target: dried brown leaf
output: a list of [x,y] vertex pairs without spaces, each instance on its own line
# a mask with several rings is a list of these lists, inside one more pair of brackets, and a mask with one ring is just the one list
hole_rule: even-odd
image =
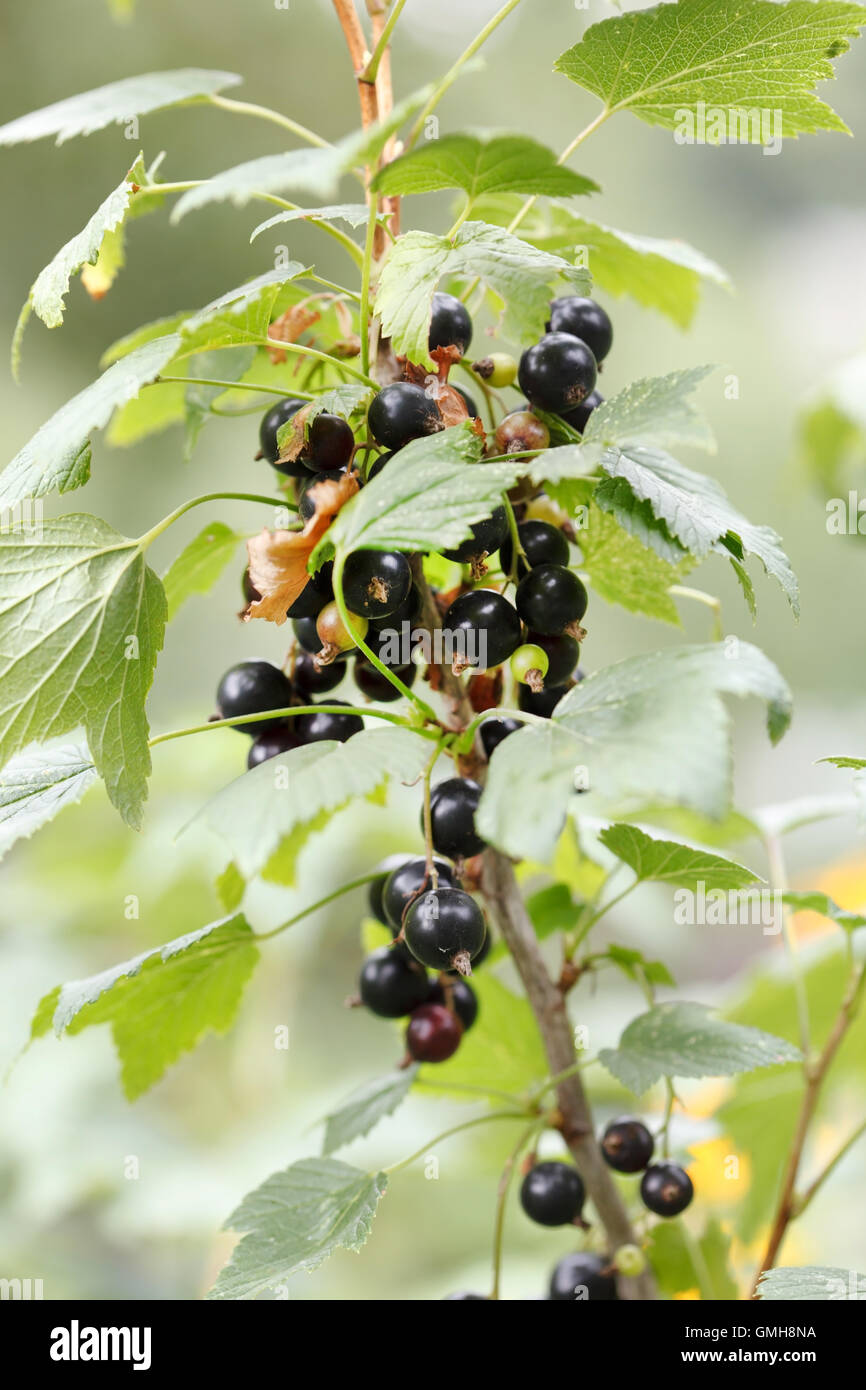
[[261,534],[247,541],[250,582],[261,595],[261,599],[251,602],[244,615],[245,620],[260,618],[282,625],[286,620],[287,610],[301,593],[310,578],[307,566],[311,554],[339,511],[359,489],[356,475],[349,473],[317,483],[306,495],[314,500],[316,510],[301,532],[263,530]]

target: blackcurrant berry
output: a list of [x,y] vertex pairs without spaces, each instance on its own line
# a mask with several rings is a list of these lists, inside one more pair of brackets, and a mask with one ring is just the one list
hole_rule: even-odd
[[366,635],[368,623],[366,617],[350,612],[348,614],[348,625],[344,622],[335,601],[327,604],[316,617],[316,630],[320,641],[320,645],[332,659],[338,654],[351,650],[359,640],[363,640]]
[[412,574],[407,556],[399,551],[388,551],[359,549],[351,553],[346,560],[343,575],[343,590],[346,603],[352,611],[365,617],[381,619],[392,615],[408,597],[412,586]]
[[[269,409],[261,420],[259,432],[259,441],[262,455],[272,464],[276,464],[279,453],[277,431],[292,418],[304,405],[303,401],[291,398],[285,398]],[[289,476],[303,476],[306,470],[299,461],[279,465],[279,470]]]
[[580,404],[595,388],[597,376],[597,363],[592,353],[585,343],[569,334],[560,332],[548,334],[522,354],[518,378],[521,389],[534,407],[560,414]]
[[471,1029],[477,1018],[479,1009],[477,995],[467,981],[458,976],[448,979],[447,986],[442,979],[437,979],[432,985],[426,1002],[442,1004],[456,1013],[465,1032]]
[[308,653],[315,655],[322,649],[322,642],[318,635],[316,618],[309,617],[292,620],[292,626],[295,637],[300,646]]
[[344,468],[349,464],[355,445],[354,433],[347,421],[333,414],[322,412],[315,416],[309,427],[304,456],[307,467],[312,471],[332,472]]
[[369,482],[381,472],[389,461],[393,458],[396,451],[387,451],[380,454],[373,462],[368,465],[366,472],[366,481]]
[[247,605],[260,600],[262,596],[252,583],[248,568],[245,568],[242,578],[242,588],[244,599]]
[[400,632],[402,623],[407,622],[412,623],[419,616],[421,605],[421,593],[413,582],[406,597],[394,611],[385,618],[378,618],[374,617],[370,619],[369,633],[374,633],[382,631],[391,632]]
[[470,537],[454,549],[445,551],[446,558],[458,563],[467,563],[474,558],[492,554],[499,550],[508,535],[508,519],[505,507],[501,506],[495,509],[492,515],[472,525]]
[[378,1016],[388,1018],[402,1018],[428,1000],[430,985],[426,971],[398,945],[382,947],[367,958],[360,973],[359,992],[362,1003]]
[[443,292],[436,292],[432,297],[431,316],[428,344],[430,351],[442,347],[455,346],[464,356],[472,337],[473,327],[471,318],[464,304],[454,296]]
[[585,1198],[584,1184],[576,1169],[571,1165],[556,1161],[548,1161],[535,1164],[526,1175],[520,1188],[520,1201],[525,1212],[535,1223],[552,1227],[571,1224],[580,1216]]
[[406,1033],[407,1052],[415,1061],[434,1063],[446,1061],[457,1051],[463,1034],[463,1029],[457,1016],[440,1004],[423,1004],[411,1014]]
[[298,516],[305,523],[311,520],[316,510],[317,500],[314,494],[314,490],[318,484],[332,480],[335,475],[320,471],[312,474],[306,471],[306,480],[301,488],[298,499]]
[[[354,680],[359,690],[367,699],[386,703],[401,699],[401,693],[388,678],[384,675],[364,657],[359,654],[353,670]],[[418,668],[414,662],[404,666],[390,667],[405,686],[411,688],[417,676]]]
[[539,692],[534,692],[527,686],[520,686],[518,693],[518,706],[523,712],[543,718],[550,718],[559,702],[570,689],[568,685],[560,685],[546,684],[543,690]]
[[373,399],[369,407],[368,420],[369,427],[376,441],[388,450],[397,451],[412,440],[436,433],[445,427],[436,402],[419,386],[406,382],[397,382],[383,388]]
[[449,887],[440,887],[425,892],[410,904],[404,919],[403,928],[405,941],[412,954],[423,964],[435,969],[455,968],[463,975],[470,974],[472,959],[479,954],[486,936],[486,923],[482,912],[472,897],[462,890]]
[[[318,711],[313,714],[298,715],[296,719],[297,732],[302,742],[306,744],[318,741],[333,740],[344,742],[363,730],[363,721],[360,716],[350,713],[333,713],[325,711]],[[344,701],[334,701],[330,703],[344,705]]]
[[546,635],[560,634],[584,617],[587,606],[587,592],[579,578],[571,571],[560,565],[544,564],[534,568],[523,578],[518,586],[515,601],[518,615],[533,631]]
[[494,751],[504,739],[524,726],[523,722],[512,718],[490,718],[482,723],[479,730],[479,736],[486,758],[490,759]]
[[[417,898],[423,888],[432,886],[427,876],[426,861],[424,857],[415,857],[407,860],[392,871],[385,885],[382,896],[385,919],[395,933],[399,932],[406,908],[411,901]],[[434,859],[439,885],[450,887],[456,885],[453,866],[437,855]]]
[[594,410],[603,403],[604,398],[598,390],[594,390],[580,405],[564,413],[561,417],[571,428],[582,434],[584,433],[590,416]]
[[512,456],[519,456],[524,454],[546,449],[551,441],[548,427],[528,409],[513,412],[505,417],[500,423],[495,432],[495,448],[497,453]]
[[640,1184],[640,1196],[647,1208],[657,1215],[664,1217],[675,1217],[690,1205],[694,1194],[693,1184],[688,1174],[677,1164],[666,1161],[652,1165],[646,1169]]
[[614,1274],[608,1272],[609,1260],[597,1254],[582,1252],[566,1256],[556,1265],[551,1278],[549,1296],[553,1301],[600,1300],[610,1301],[618,1299]]
[[430,810],[433,846],[437,852],[449,858],[463,857],[468,858],[480,853],[485,847],[485,842],[475,831],[475,816],[482,793],[482,787],[473,780],[456,777],[445,780],[434,787],[430,797]]
[[613,329],[611,321],[604,309],[592,299],[575,296],[554,299],[550,307],[550,319],[546,326],[548,332],[570,334],[582,340],[591,350],[598,364],[608,355],[613,341]]
[[[267,661],[249,660],[232,667],[223,677],[219,685],[216,698],[217,712],[220,718],[233,718],[262,711],[284,709],[291,704],[292,686],[285,674]],[[273,720],[264,719],[236,726],[238,730],[254,737],[272,728]]]
[[552,636],[529,631],[526,638],[528,644],[536,645],[545,653],[548,664],[545,679],[545,685],[565,685],[574,673],[580,654],[580,646],[574,638],[566,634]]
[[292,722],[274,727],[269,726],[266,731],[258,735],[251,744],[248,754],[247,765],[250,769],[282,753],[291,751],[301,745],[301,740]]
[[305,587],[287,610],[287,617],[292,618],[316,617],[325,605],[333,599],[333,587],[332,582],[333,562],[325,562],[315,574],[311,575]]
[[617,1171],[625,1173],[634,1173],[645,1169],[650,1162],[654,1149],[654,1139],[648,1128],[640,1120],[624,1117],[609,1124],[604,1131],[600,1143],[602,1153],[609,1166]]
[[[545,521],[532,519],[521,522],[518,526],[518,536],[526,558],[518,558],[517,577],[522,578],[530,568],[543,564],[555,564],[567,566],[570,558],[568,541],[562,531]],[[511,538],[509,534],[500,547],[500,563],[505,574],[510,574],[512,569],[513,549]]]
[[517,649],[511,658],[510,665],[514,678],[519,684],[527,686],[536,693],[543,691],[549,664],[549,660],[545,651],[538,644],[526,643]]
[[[301,697],[303,703],[309,703],[311,697],[326,693],[339,685],[346,675],[346,665],[344,661],[338,661],[322,666],[316,664],[311,653],[302,649],[296,656],[292,673],[292,681],[296,694]],[[316,632],[316,652],[321,646]]]
[[[490,953],[493,943],[491,932],[488,930],[481,948],[477,955],[472,959],[473,972],[482,965]],[[460,969],[452,968],[443,972],[447,976],[455,979],[462,978]]]
[[368,887],[368,904],[371,915],[384,925],[389,925],[385,912],[383,900],[384,887],[390,874],[397,868],[407,862],[412,857],[404,854],[397,854],[388,857],[377,866],[377,877],[371,881]]
[[450,606],[443,620],[443,626],[451,638],[455,655],[455,666],[465,669],[471,666],[481,670],[496,666],[507,660],[520,644],[522,635],[520,620],[514,607],[501,595],[493,590],[481,588],[460,595]]
[[480,413],[478,406],[471,394],[461,387],[455,385],[453,388],[463,400],[466,405],[469,417],[474,419],[478,417]]

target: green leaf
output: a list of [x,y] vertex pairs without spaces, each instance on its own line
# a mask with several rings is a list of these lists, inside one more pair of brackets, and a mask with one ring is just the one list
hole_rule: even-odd
[[185,428],[184,459],[189,462],[202,429],[211,417],[211,408],[214,402],[226,393],[225,386],[208,384],[220,372],[219,381],[238,381],[244,377],[256,359],[256,348],[251,344],[243,344],[226,349],[200,352],[184,361],[184,370],[192,379],[201,378],[200,383],[194,380],[184,387],[184,408]]
[[51,1027],[59,1038],[65,1031],[74,1035],[91,1025],[109,1023],[122,1068],[122,1080],[126,1097],[132,1101],[153,1085],[184,1052],[191,1050],[209,1033],[223,1034],[232,1026],[244,988],[259,957],[250,926],[239,914],[197,930],[89,978],[60,986],[41,1001],[32,1026],[32,1037],[43,1036]]
[[550,287],[556,279],[564,279],[576,294],[588,293],[589,281],[587,272],[548,252],[541,251],[501,228],[481,222],[464,222],[452,240],[419,230],[409,231],[392,244],[383,268],[375,303],[385,334],[392,338],[395,350],[418,364],[429,362],[428,341],[432,296],[444,277],[479,278],[506,303],[508,331],[519,341],[539,336],[549,309]]
[[0,775],[0,858],[18,839],[27,838],[66,807],[79,801],[97,776],[96,768],[83,747],[66,745],[47,748],[31,748],[7,764]]
[[663,962],[647,959],[641,951],[611,944],[605,953],[608,959],[628,978],[641,984],[645,982],[656,985],[666,985],[674,988],[676,982]]
[[264,1292],[275,1289],[294,1274],[316,1268],[339,1247],[359,1252],[368,1238],[378,1203],[388,1184],[385,1174],[370,1175],[333,1158],[305,1159],[268,1178],[259,1188],[247,1195],[226,1223],[226,1228],[244,1233],[209,1294],[210,1299],[252,1300]]
[[643,543],[622,529],[614,519],[595,506],[590,506],[587,516],[587,525],[578,531],[582,558],[580,568],[588,574],[593,590],[607,602],[617,604],[632,612],[680,626],[680,620],[676,605],[669,591],[681,578],[681,567],[676,567],[646,548]]
[[776,742],[790,721],[791,693],[776,667],[756,648],[738,640],[732,643],[680,647],[622,661],[587,677],[564,697],[545,727],[531,726],[512,735],[495,750],[476,820],[481,835],[509,854],[548,863],[566,817],[578,768],[587,770],[591,791],[610,814],[630,813],[647,804],[686,806],[712,817],[722,818],[730,802],[729,722],[720,694],[754,695],[767,701],[769,736]]
[[[758,144],[763,136],[748,121],[749,112],[781,113],[781,133],[788,137],[823,130],[848,131],[840,116],[814,95],[814,86],[835,76],[830,59],[846,51],[866,18],[863,7],[847,3],[772,3],[768,0],[681,0],[675,5],[662,5],[592,25],[580,42],[559,57],[554,68],[599,97],[608,111],[629,110],[648,123],[683,130],[683,116],[704,108],[717,108],[727,116],[741,114],[742,136]],[[707,142],[716,144],[711,125],[708,120]]]
[[628,1089],[639,1095],[665,1076],[694,1078],[727,1076],[801,1060],[801,1051],[787,1041],[757,1029],[734,1024],[712,1016],[706,1005],[688,1002],[662,1004],[637,1017],[626,1027],[616,1049],[604,1048],[599,1053],[599,1061]]
[[663,377],[637,380],[592,412],[584,436],[585,442],[624,446],[630,444],[664,446],[682,445],[715,450],[715,444],[709,424],[692,403],[691,395],[714,369],[710,364],[671,372]]
[[740,1296],[737,1284],[730,1270],[730,1255],[731,1237],[716,1220],[710,1221],[701,1237],[697,1238],[683,1222],[667,1220],[656,1223],[650,1231],[648,1257],[655,1273],[661,1293],[671,1298],[698,1288],[703,1300],[736,1301]]
[[599,837],[602,843],[633,870],[639,882],[648,881],[663,882],[687,889],[693,889],[702,882],[708,890],[738,890],[763,881],[748,868],[728,859],[672,841],[655,839],[633,825],[620,823],[612,825],[601,832]]
[[513,192],[538,196],[567,197],[599,191],[597,183],[558,163],[555,154],[545,146],[526,136],[505,134],[482,137],[469,134],[453,134],[431,141],[387,164],[373,182],[373,188],[385,197],[428,193],[444,189],[462,189],[471,203],[485,195]]
[[140,347],[157,339],[177,332],[186,320],[191,316],[193,311],[182,311],[172,315],[168,315],[143,325],[117,340],[102,354],[99,364],[103,370]]
[[297,857],[310,835],[327,824],[332,816],[354,799],[379,794],[391,778],[411,784],[421,775],[431,753],[430,741],[406,729],[392,727],[363,730],[345,744],[329,740],[311,744],[273,758],[226,786],[197,815],[226,843],[242,876],[247,880],[259,874],[269,881],[292,885]]
[[163,579],[167,603],[167,617],[170,622],[187,598],[194,594],[208,593],[234,555],[242,537],[219,521],[208,524],[185,548],[173,562]]
[[376,1079],[353,1093],[339,1109],[326,1117],[322,1154],[328,1155],[370,1132],[381,1120],[395,1111],[406,1097],[416,1077],[418,1067],[412,1066]]
[[578,923],[581,913],[581,905],[575,903],[567,884],[557,881],[531,895],[526,901],[526,908],[538,938],[542,940],[558,931],[572,931]]
[[[478,1020],[462,1040],[458,1051],[448,1062],[421,1069],[420,1084],[428,1079],[436,1084],[437,1092],[450,1084],[486,1089],[491,1086],[513,1094],[520,1094],[530,1085],[547,1077],[549,1070],[534,1015],[527,1001],[517,996],[490,973],[480,972],[472,976],[472,985],[479,1002]],[[454,1090],[455,1098],[467,1100],[467,1093]]]
[[242,285],[225,292],[199,311],[186,318],[180,329],[179,353],[183,355],[228,347],[235,344],[251,344],[265,338],[271,320],[281,312],[280,293],[284,286],[308,273],[308,268],[293,260],[285,266],[274,268]]
[[139,827],[150,767],[145,701],[163,638],[166,604],[161,582],[147,566],[139,542],[125,538],[97,518],[72,514],[44,521],[38,541],[25,530],[0,531],[0,572],[3,576],[4,597],[0,606],[0,756],[4,763],[29,743],[63,735],[83,725],[94,762],[117,809],[131,826]]
[[[827,497],[845,492],[850,482],[855,485],[861,475],[866,452],[866,353],[861,353],[844,361],[833,369],[822,383],[816,396],[803,413],[800,420],[800,451],[809,474],[824,490]],[[841,497],[841,510],[833,500],[827,502],[828,530],[833,525],[833,533],[849,533],[848,497]]]
[[761,1301],[838,1301],[844,1300],[866,1301],[866,1277],[853,1270],[835,1267],[817,1267],[806,1266],[776,1268],[764,1273],[758,1285],[757,1296]]
[[852,931],[866,926],[866,916],[843,909],[828,895],[820,891],[798,892],[791,891],[783,893],[783,901],[796,912],[805,911],[815,912],[831,920],[847,931]]
[[820,763],[829,763],[840,769],[847,770],[862,770],[866,769],[866,759],[862,759],[842,756],[834,756],[819,760]]
[[483,444],[467,422],[411,443],[401,450],[397,469],[386,469],[363,488],[340,512],[327,533],[327,542],[343,552],[363,548],[439,551],[454,547],[470,535],[471,524],[487,516],[502,502],[502,495],[526,470],[520,463],[479,463]]
[[66,493],[86,484],[90,471],[90,434],[107,423],[116,408],[135,398],[145,384],[154,380],[176,352],[178,339],[170,335],[146,344],[110,367],[103,375],[64,405],[19,452],[0,476],[0,508],[9,507],[27,498],[38,498],[52,492]]
[[0,145],[11,145],[56,135],[58,145],[76,136],[89,134],[113,124],[125,124],[134,117],[175,105],[193,102],[238,84],[243,80],[233,73],[190,68],[155,73],[124,79],[58,102],[19,118],[0,128]]
[[260,235],[278,225],[299,220],[309,220],[313,222],[329,222],[340,221],[345,222],[354,229],[367,224],[369,212],[367,205],[363,203],[354,204],[344,203],[312,208],[298,208],[280,212],[259,224],[252,232],[250,238],[251,244]]
[[105,436],[106,443],[113,447],[128,447],[185,421],[187,413],[186,386],[182,383],[159,381],[115,411],[108,425]]

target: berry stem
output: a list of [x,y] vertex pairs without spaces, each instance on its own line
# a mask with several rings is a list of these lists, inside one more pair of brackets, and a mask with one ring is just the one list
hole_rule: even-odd
[[520,1120],[526,1117],[526,1110],[502,1110],[479,1116],[456,1125],[440,1133],[406,1158],[383,1169],[384,1173],[389,1176],[411,1165],[428,1154],[432,1147],[457,1134],[475,1127],[498,1120]]
[[264,106],[228,98],[218,94],[212,94],[207,99],[209,104],[232,113],[253,116],[277,125],[310,144],[320,148],[331,148],[330,142],[305,126],[282,114]]
[[254,940],[259,941],[268,940],[280,934],[315,912],[347,893],[371,883],[379,877],[378,872],[373,871],[348,881],[324,897],[308,905],[279,926],[266,932],[254,934]]
[[521,558],[525,560],[526,555],[520,539],[518,527],[513,507],[509,499],[505,496],[504,501],[512,547],[512,560],[508,580],[513,583],[517,584],[518,565]]
[[585,922],[581,923],[569,939],[565,956],[566,960],[572,960],[577,951],[592,929],[613,907],[617,905],[635,889],[639,880],[634,880],[589,917]]
[[426,876],[430,881],[434,891],[439,887],[439,877],[435,861],[432,832],[431,791],[431,779],[433,768],[440,754],[440,749],[438,745],[424,770],[423,787],[423,826],[426,862],[425,863]]
[[235,500],[266,505],[271,507],[298,510],[294,504],[283,498],[274,498],[256,494],[225,492],[217,492],[199,496],[188,501],[178,507],[138,539],[138,546],[145,551],[163,532],[188,511],[200,505],[220,500]]
[[369,706],[362,708],[338,704],[321,703],[308,706],[293,706],[223,719],[212,720],[204,724],[167,732],[150,738],[148,746],[152,747],[176,739],[217,729],[239,727],[265,717],[276,720],[285,719],[299,715],[326,713],[367,716],[381,719],[401,727],[408,728],[424,737],[438,739],[439,735],[436,731],[420,728],[404,717]]
[[370,388],[377,389],[377,383],[364,371],[354,367],[344,358],[336,358],[309,345],[284,342],[274,339],[267,338],[259,340],[252,340],[251,345],[273,349],[289,354],[300,355],[315,361],[340,368]]
[[506,1160],[497,1190],[496,1211],[494,1227],[493,1258],[493,1278],[490,1299],[497,1302],[500,1297],[501,1271],[505,1218],[507,1207],[507,1199],[520,1155],[536,1133],[547,1124],[546,1117],[536,1117],[521,1134],[516,1145]]

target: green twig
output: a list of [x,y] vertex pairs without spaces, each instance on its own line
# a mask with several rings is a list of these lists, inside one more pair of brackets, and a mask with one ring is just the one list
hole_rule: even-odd
[[266,505],[271,507],[297,510],[295,505],[282,498],[278,499],[257,494],[226,492],[217,492],[199,496],[182,504],[142,536],[138,538],[138,544],[142,550],[147,548],[166,530],[183,515],[197,506],[220,500],[235,500]]
[[409,728],[425,737],[438,737],[433,731],[418,728],[405,718],[393,713],[380,710],[372,706],[363,708],[337,704],[320,703],[308,706],[290,706],[275,710],[268,710],[225,719],[215,719],[203,724],[163,733],[150,739],[148,746],[153,747],[172,740],[218,729],[241,727],[246,724],[267,719],[278,721],[301,715],[325,713],[348,714],[378,718],[399,726]]
[[524,1109],[514,1111],[497,1111],[465,1121],[452,1127],[436,1136],[406,1158],[384,1169],[384,1173],[389,1176],[409,1166],[427,1154],[432,1147],[457,1134],[480,1125],[503,1119],[516,1120],[525,1119],[526,1113]]
[[392,34],[407,0],[394,0],[391,12],[383,28],[375,48],[365,68],[358,76],[358,81],[373,85],[376,81],[380,64],[388,48]]
[[268,940],[280,934],[315,912],[347,893],[372,882],[380,876],[378,871],[373,871],[346,882],[326,896],[307,906],[294,915],[281,925],[269,931],[261,933],[254,933],[254,940],[259,941]]
[[264,106],[228,98],[217,94],[212,94],[205,99],[213,106],[233,113],[253,116],[267,121],[291,132],[307,143],[320,148],[331,148],[331,143],[305,126],[282,114]]

